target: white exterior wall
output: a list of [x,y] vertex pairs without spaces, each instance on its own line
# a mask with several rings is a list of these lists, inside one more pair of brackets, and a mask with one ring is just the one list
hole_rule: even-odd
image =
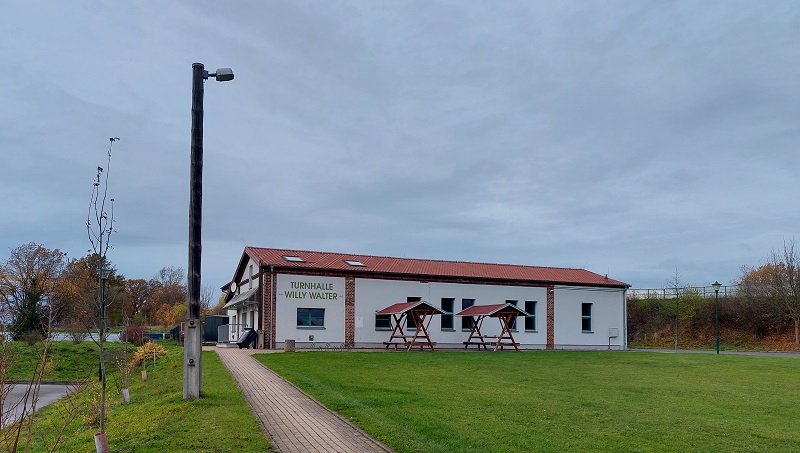
[[240,291],[244,292],[258,285],[258,278],[252,279],[250,278],[256,276],[259,271],[259,264],[255,261],[253,259],[249,259],[246,265],[245,264],[244,272],[242,276],[242,281],[249,281],[240,287]]
[[[453,314],[462,311],[462,299],[475,299],[475,305],[482,305],[504,303],[508,300],[518,300],[517,306],[524,310],[526,301],[537,301],[536,325],[537,331],[525,333],[523,316],[517,319],[517,331],[513,332],[514,339],[524,348],[545,348],[547,336],[546,327],[546,288],[538,287],[505,286],[447,283],[428,283],[357,278],[355,282],[355,340],[356,346],[366,347],[375,346],[383,347],[383,342],[388,340],[391,331],[383,330],[375,330],[375,312],[396,303],[406,302],[408,297],[419,297],[437,307],[442,308],[442,298],[454,298]],[[469,336],[469,330],[463,331],[461,317],[454,317],[454,331],[443,331],[441,327],[441,316],[434,315],[428,327],[428,331],[432,341],[437,342],[439,347],[450,347],[463,348],[463,343]],[[485,335],[496,335],[500,333],[500,320],[487,317],[484,321],[480,331]]]
[[236,325],[240,321],[239,315],[237,309],[227,309],[227,314],[229,318],[229,333],[228,341],[237,341],[239,333],[239,329]]
[[[264,328],[263,323],[259,317],[259,312],[260,306],[259,299],[260,295],[257,293],[251,297],[252,300],[242,302],[235,307],[227,310],[227,314],[229,318],[229,324],[237,324],[229,328],[229,341],[235,341],[245,328],[254,328],[259,332],[258,346],[263,348],[263,334]],[[243,274],[239,283],[246,282],[238,287],[236,295],[246,292],[258,285],[258,278],[250,279],[259,273],[259,264],[250,258],[245,265]]]
[[244,302],[234,308],[227,309],[227,315],[229,319],[229,341],[236,341],[245,328],[253,328],[259,331],[259,339],[264,328],[260,326],[261,322],[258,318],[259,314],[259,306],[257,302]]
[[[312,341],[318,344],[327,342],[339,344],[345,342],[345,279],[338,277],[324,277],[282,274],[276,274],[276,348],[282,348],[285,339],[295,340],[297,348],[308,347]],[[325,308],[324,319],[324,327],[297,327],[297,308]],[[312,289],[302,288],[307,284],[319,284],[331,289]]]
[[[405,302],[408,297],[418,297],[437,307],[442,308],[442,298],[454,298],[453,314],[462,311],[462,299],[475,299],[475,305],[504,303],[508,300],[516,300],[518,308],[525,309],[525,301],[536,301],[536,331],[526,332],[524,317],[518,317],[516,331],[512,332],[521,349],[545,349],[547,342],[547,287],[533,287],[404,281],[355,278],[354,342],[356,347],[383,347],[390,335],[390,330],[375,330],[375,312],[396,303]],[[298,348],[308,348],[312,343],[338,345],[345,342],[345,279],[341,277],[324,277],[283,274],[276,274],[276,348],[282,348],[285,339],[294,339]],[[556,349],[609,349],[622,349],[626,348],[625,329],[625,290],[614,288],[594,288],[563,286],[554,286],[554,345]],[[462,318],[453,316],[453,330],[441,330],[441,316],[434,315],[427,328],[432,340],[442,348],[462,348],[469,335],[469,330],[461,330]],[[323,328],[297,326],[297,308],[325,308],[325,324]],[[581,303],[592,303],[592,333],[582,333]],[[499,319],[486,317],[481,330],[484,335],[497,335],[500,331]],[[309,290],[299,287],[299,283],[329,285],[323,290]],[[608,331],[617,328],[617,336],[610,339]],[[312,297],[311,292],[326,294]],[[253,315],[251,311],[248,315],[248,325]],[[241,310],[236,319],[241,323]],[[409,334],[414,330],[403,329]],[[255,305],[246,309],[258,309]]]
[[[610,344],[612,349],[625,349],[626,345],[625,332],[625,290],[612,288],[557,287],[554,292],[554,343],[556,348],[575,349],[608,349]],[[582,303],[592,303],[592,333],[582,332]],[[609,329],[617,329],[617,338],[610,338]]]

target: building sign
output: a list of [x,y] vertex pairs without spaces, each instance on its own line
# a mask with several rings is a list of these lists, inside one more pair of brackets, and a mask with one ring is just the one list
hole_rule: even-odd
[[344,279],[331,277],[319,277],[288,275],[280,275],[278,281],[277,296],[287,301],[302,302],[300,301],[323,302],[328,301],[335,302],[344,300]]

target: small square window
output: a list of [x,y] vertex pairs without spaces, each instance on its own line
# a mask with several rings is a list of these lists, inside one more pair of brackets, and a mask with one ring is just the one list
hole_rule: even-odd
[[360,261],[356,260],[344,260],[346,264],[351,265],[349,266],[366,267],[366,265]]
[[283,257],[286,261],[291,262],[306,262],[301,257],[297,256],[290,256],[284,255]]

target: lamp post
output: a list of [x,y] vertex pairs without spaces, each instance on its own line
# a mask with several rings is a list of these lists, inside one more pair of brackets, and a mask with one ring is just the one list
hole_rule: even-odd
[[722,285],[716,280],[712,285],[715,292],[715,327],[716,349],[716,354],[719,354],[719,345],[720,341],[719,326],[719,309],[718,294],[720,289]]
[[192,83],[191,138],[190,193],[189,220],[188,283],[189,302],[187,308],[187,317],[184,347],[184,378],[183,399],[199,398],[201,387],[201,360],[202,338],[200,327],[201,242],[202,180],[203,150],[203,107],[204,81],[211,77],[221,82],[233,80],[234,74],[230,68],[220,68],[214,73],[209,73],[201,63],[194,63],[192,67],[193,73]]

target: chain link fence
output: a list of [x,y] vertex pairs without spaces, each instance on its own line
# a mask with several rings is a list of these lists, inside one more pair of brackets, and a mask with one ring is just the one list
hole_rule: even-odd
[[[711,298],[715,296],[715,292],[713,286],[691,286],[680,288],[666,288],[646,289],[632,288],[628,289],[627,294],[628,299],[673,299],[687,294],[698,295],[704,298]],[[720,288],[719,293],[719,297],[731,297],[739,294],[739,285],[727,285]]]

